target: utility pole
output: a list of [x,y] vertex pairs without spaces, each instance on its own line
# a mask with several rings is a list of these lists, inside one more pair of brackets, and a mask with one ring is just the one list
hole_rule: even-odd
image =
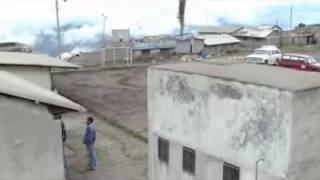
[[292,44],[292,24],[293,12],[293,8],[291,4],[290,11],[290,36],[289,34],[290,42],[290,47]]
[[106,20],[108,16],[107,16],[103,14],[102,13],[103,21],[102,35],[103,47],[107,46],[106,45],[105,32],[105,28]]
[[[57,32],[58,46],[58,50],[59,60],[61,60],[61,33],[60,28],[59,13],[59,4],[58,0],[55,0],[56,15],[57,27]],[[64,0],[65,3],[68,0]]]
[[255,180],[258,180],[258,174],[259,172],[258,171],[259,163],[266,160],[265,159],[264,157],[260,158],[256,161],[255,177]]

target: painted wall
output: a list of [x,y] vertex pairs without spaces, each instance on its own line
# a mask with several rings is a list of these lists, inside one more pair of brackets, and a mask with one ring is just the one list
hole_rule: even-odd
[[177,54],[187,54],[191,53],[191,40],[177,40],[176,42],[176,46],[175,50]]
[[[240,176],[241,180],[253,180],[255,177],[255,161],[262,156],[267,160],[260,164],[260,177],[264,180],[273,180],[285,178],[287,176],[289,153],[290,130],[292,115],[292,94],[287,91],[249,84],[245,84],[218,79],[204,76],[165,71],[154,69],[149,69],[148,74],[148,104],[149,134],[150,145],[149,148],[149,160],[150,173],[149,175],[152,180],[157,179],[172,179],[170,174],[181,168],[182,164],[180,163],[176,166],[168,168],[166,173],[161,173],[156,161],[153,157],[157,155],[157,150],[154,146],[155,140],[154,136],[160,136],[184,146],[192,148],[215,159],[233,164],[240,167]],[[180,174],[180,179],[200,179],[196,176],[191,178],[186,178]],[[216,177],[209,176],[202,179],[212,179]],[[201,164],[196,164],[196,168],[203,165]]]
[[11,180],[63,180],[64,178],[63,158],[62,154],[61,133],[61,128],[60,123],[54,121],[52,116],[48,111],[46,106],[29,101],[1,95],[0,98],[0,112],[1,116],[0,121],[0,142],[1,146],[0,151],[0,179]]
[[319,180],[320,164],[320,125],[319,121],[320,119],[320,115],[319,111],[320,107],[320,89],[307,90],[309,91],[299,92],[295,93],[294,100],[293,116],[292,135],[291,151],[290,156],[289,176],[289,180]]
[[41,67],[23,66],[0,66],[0,70],[9,72],[17,76],[32,82],[38,85],[47,89],[51,89],[52,85],[51,73],[48,67]]

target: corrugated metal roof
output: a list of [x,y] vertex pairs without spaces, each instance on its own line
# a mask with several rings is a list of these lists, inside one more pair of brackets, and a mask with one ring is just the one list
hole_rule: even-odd
[[240,40],[237,39],[229,35],[225,34],[205,34],[207,35],[199,34],[195,34],[194,37],[196,39],[202,39],[204,40],[204,44],[208,46],[217,45],[227,44],[231,44],[240,43]]
[[12,52],[0,52],[0,65],[10,65],[29,66],[41,66],[48,67],[67,68],[79,68],[79,66],[62,60],[59,60],[56,58],[51,57],[47,55],[41,54],[28,53]]
[[220,26],[206,26],[208,27],[204,27],[201,29],[199,31],[200,34],[204,34],[209,33],[207,34],[214,33],[221,34],[225,33],[226,34],[230,34],[238,30],[242,29],[242,27],[236,27]]
[[56,93],[41,87],[31,82],[16,76],[12,74],[5,71],[0,71],[0,93],[12,96],[35,101],[46,104],[64,108],[72,110],[81,111],[85,111],[85,108],[78,104],[73,102],[70,100]]
[[250,37],[261,38],[265,38],[270,35],[273,31],[274,30],[257,30],[245,28],[236,33],[236,36],[243,37]]

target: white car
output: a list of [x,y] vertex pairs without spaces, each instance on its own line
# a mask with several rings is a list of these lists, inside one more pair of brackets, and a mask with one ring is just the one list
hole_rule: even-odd
[[271,46],[262,46],[261,48],[255,49],[253,53],[245,57],[246,62],[251,63],[255,63],[272,64],[277,64],[277,63],[281,58],[281,53],[280,49],[275,46]]

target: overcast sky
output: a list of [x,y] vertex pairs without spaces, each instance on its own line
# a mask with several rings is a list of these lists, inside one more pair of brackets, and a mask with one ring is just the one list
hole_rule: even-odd
[[[178,0],[67,0],[67,2],[60,1],[60,9],[61,24],[64,25],[63,41],[64,45],[83,44],[97,41],[102,30],[102,13],[108,16],[106,23],[106,32],[110,33],[111,29],[118,28],[130,28],[132,35],[150,35],[167,33],[171,33],[178,28],[177,14]],[[289,18],[290,6],[293,5],[293,23],[296,25],[301,22],[308,23],[320,23],[320,1],[296,0],[279,0],[275,1],[255,0],[220,0],[187,0],[186,15],[186,25],[205,25],[238,24],[256,25],[263,24],[275,24],[276,22],[283,27],[287,28],[289,24]],[[0,0],[0,41],[17,41],[34,45],[39,39],[39,35],[51,37],[55,36],[55,0]]]

